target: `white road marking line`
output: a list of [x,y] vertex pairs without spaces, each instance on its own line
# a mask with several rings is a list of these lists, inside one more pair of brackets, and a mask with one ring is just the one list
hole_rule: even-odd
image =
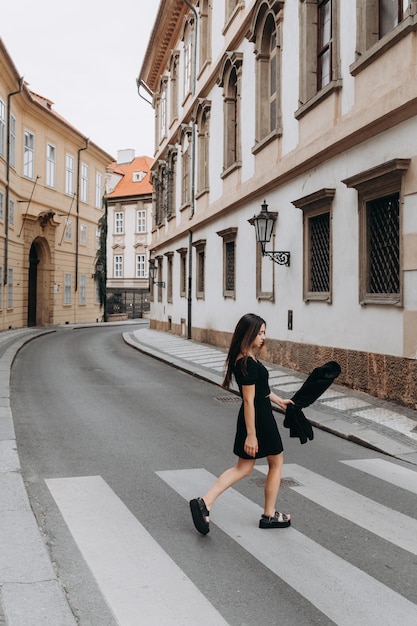
[[[217,500],[211,516],[212,523],[224,531],[235,541],[336,623],[340,626],[364,625],[369,626],[390,626],[397,623],[403,626],[415,626],[417,606],[402,596],[292,528],[274,531],[264,531],[257,528],[257,523],[261,513],[261,508],[233,489],[229,489]],[[205,493],[216,478],[204,469],[184,470],[162,471],[157,473],[169,486],[187,500]]]
[[[384,505],[378,503],[354,491],[296,464],[284,464],[282,478],[292,478],[301,483],[301,486],[289,486],[293,490],[326,509],[346,519],[401,548],[417,555],[417,521]],[[257,466],[258,470],[265,474],[267,473],[267,466]]]
[[99,475],[86,477],[50,479],[46,482],[82,554],[94,576],[107,602],[120,626],[137,626],[142,623],[148,626],[179,626],[193,626],[197,624],[227,626],[227,623],[191,581],[150,535]]
[[340,461],[343,463],[361,471],[367,473],[408,491],[417,494],[417,471],[397,465],[391,462],[381,459],[367,459],[363,460],[352,460]]

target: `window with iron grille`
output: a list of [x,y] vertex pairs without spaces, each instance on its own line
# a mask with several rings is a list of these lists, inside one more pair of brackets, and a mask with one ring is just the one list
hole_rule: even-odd
[[223,296],[227,298],[235,298],[236,282],[236,244],[237,228],[231,227],[216,233],[223,239]]
[[360,247],[359,268],[360,304],[376,304],[401,305],[402,299],[401,233],[400,228],[403,178],[409,167],[410,159],[397,158],[366,171],[355,175],[343,181],[349,187],[357,188],[358,193],[359,215],[359,241]]
[[180,293],[180,297],[186,297],[187,293],[187,258],[188,260],[187,252],[187,248],[184,247],[177,250],[177,252],[180,256],[180,274],[179,279]]
[[192,244],[196,251],[196,295],[197,299],[204,299],[205,295],[205,273],[206,251],[206,239],[202,239],[197,241]]
[[303,296],[305,301],[319,301],[332,302],[332,232],[331,228],[332,218],[332,204],[336,189],[324,188],[320,190],[293,202],[294,206],[303,210],[304,238],[304,279]]
[[399,221],[400,217],[399,210],[399,193],[366,202],[368,272],[367,279],[367,292],[371,294],[400,294],[400,254]]

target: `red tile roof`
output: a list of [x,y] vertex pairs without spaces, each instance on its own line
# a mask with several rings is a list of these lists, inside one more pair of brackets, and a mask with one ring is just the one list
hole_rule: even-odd
[[[153,160],[151,157],[144,156],[134,158],[130,163],[124,164],[119,164],[113,161],[107,168],[113,172],[122,175],[122,178],[111,193],[107,196],[110,198],[115,198],[148,194],[152,194],[153,188],[150,182],[150,170]],[[134,182],[134,173],[144,172],[146,174],[140,182]]]

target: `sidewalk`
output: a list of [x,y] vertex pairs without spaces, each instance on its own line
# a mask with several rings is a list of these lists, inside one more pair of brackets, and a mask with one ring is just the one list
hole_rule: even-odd
[[[10,405],[10,373],[14,358],[21,347],[33,338],[47,333],[89,326],[123,326],[123,339],[130,346],[186,372],[216,385],[221,384],[226,351],[177,336],[148,329],[146,320],[134,320],[128,322],[105,324],[90,324],[43,329],[29,328],[0,332],[0,607],[0,626],[76,626],[77,621],[72,613],[50,558],[30,505],[22,478]],[[417,465],[417,412],[334,384],[313,406],[305,410],[307,416],[315,426],[407,462]],[[264,364],[270,369],[270,386],[284,397],[290,397],[302,383],[306,376],[273,364]],[[130,329],[131,324],[144,326],[139,329]],[[228,392],[224,391],[226,402]]]

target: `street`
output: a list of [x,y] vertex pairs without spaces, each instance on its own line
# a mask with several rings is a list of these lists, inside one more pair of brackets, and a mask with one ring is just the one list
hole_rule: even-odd
[[193,528],[187,500],[202,495],[213,479],[234,462],[232,450],[239,400],[229,392],[159,362],[125,344],[119,327],[63,329],[30,342],[18,353],[12,369],[11,400],[19,457],[31,504],[71,607],[81,626],[206,625],[255,626],[264,622],[281,626],[415,624],[417,612],[416,566],[417,562],[417,493],[414,467],[316,429],[314,441],[302,446],[282,428],[282,416],[277,414],[285,450],[283,482],[278,501],[279,510],[292,513],[292,528],[266,532],[257,528],[263,501],[265,461],[259,460],[253,475],[222,496],[212,510],[210,535],[202,537]]

